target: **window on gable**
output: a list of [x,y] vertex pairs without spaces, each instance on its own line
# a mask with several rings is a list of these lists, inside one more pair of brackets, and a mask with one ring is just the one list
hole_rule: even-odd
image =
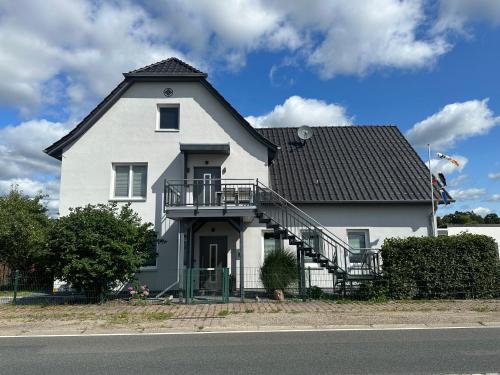
[[175,130],[179,129],[179,107],[159,107],[159,129],[162,130],[174,129]]
[[135,198],[145,198],[147,191],[147,164],[121,164],[119,165],[114,165],[114,198],[122,198],[126,199]]

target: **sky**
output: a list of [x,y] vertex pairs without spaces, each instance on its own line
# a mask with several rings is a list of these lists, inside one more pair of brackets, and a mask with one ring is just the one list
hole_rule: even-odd
[[[204,0],[130,1],[0,0],[0,194],[7,193],[14,184],[29,195],[44,193],[50,213],[57,214],[58,204],[60,163],[41,151],[67,133],[121,81],[123,73],[175,55],[209,74],[209,80],[252,125],[259,127],[310,125],[353,126],[367,124],[397,125],[424,160],[428,160],[426,145],[431,144],[433,173],[444,172],[448,182],[448,189],[457,202],[438,210],[439,215],[459,210],[472,210],[481,215],[500,211],[500,0],[373,0],[329,1],[243,0],[223,2]],[[436,151],[450,155],[460,162],[460,167],[436,158]]]

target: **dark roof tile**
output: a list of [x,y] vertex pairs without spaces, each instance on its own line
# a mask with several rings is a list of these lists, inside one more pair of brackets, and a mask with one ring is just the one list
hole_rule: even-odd
[[207,74],[195,68],[183,61],[174,57],[169,58],[149,65],[129,72],[125,74],[126,76],[141,75],[155,75],[159,74],[164,75],[187,75],[202,76],[206,77]]
[[256,129],[263,135],[281,148],[270,168],[271,184],[276,191],[293,202],[363,202],[367,201],[402,202],[429,202],[429,170],[396,126],[356,126],[336,127],[314,127],[314,136],[302,145],[297,135],[297,128],[272,128]]

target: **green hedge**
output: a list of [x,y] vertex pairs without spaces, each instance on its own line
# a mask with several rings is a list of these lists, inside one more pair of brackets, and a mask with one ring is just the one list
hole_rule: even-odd
[[388,239],[384,242],[381,252],[383,263],[383,279],[377,283],[379,289],[383,289],[383,294],[390,298],[488,298],[500,296],[500,264],[496,242],[491,237],[464,233],[456,236],[395,238]]

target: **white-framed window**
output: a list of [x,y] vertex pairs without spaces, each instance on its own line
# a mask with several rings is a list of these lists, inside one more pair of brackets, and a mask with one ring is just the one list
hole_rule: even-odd
[[263,261],[267,255],[272,251],[273,251],[277,249],[283,248],[283,243],[281,238],[275,238],[273,232],[265,231],[263,233]]
[[348,243],[350,247],[351,251],[350,259],[349,259],[351,263],[361,263],[363,259],[365,253],[369,246],[369,230],[365,229],[348,229],[347,232]]
[[151,250],[151,253],[149,258],[145,260],[141,266],[141,270],[147,271],[148,270],[156,270],[157,268],[158,247],[158,244],[155,244]]
[[157,122],[156,131],[178,131],[180,124],[180,106],[177,104],[159,104],[157,107]]
[[132,163],[128,164],[120,163],[115,163],[113,166],[113,172],[112,193],[111,195],[112,199],[125,200],[142,200],[146,199],[147,191],[147,163]]
[[[313,251],[317,253],[323,254],[323,246],[324,246],[322,238],[322,232],[318,229],[305,229],[301,231],[301,235],[304,242],[306,244],[313,248]],[[304,262],[309,263],[307,262],[312,262],[312,257],[306,256],[304,258]]]

